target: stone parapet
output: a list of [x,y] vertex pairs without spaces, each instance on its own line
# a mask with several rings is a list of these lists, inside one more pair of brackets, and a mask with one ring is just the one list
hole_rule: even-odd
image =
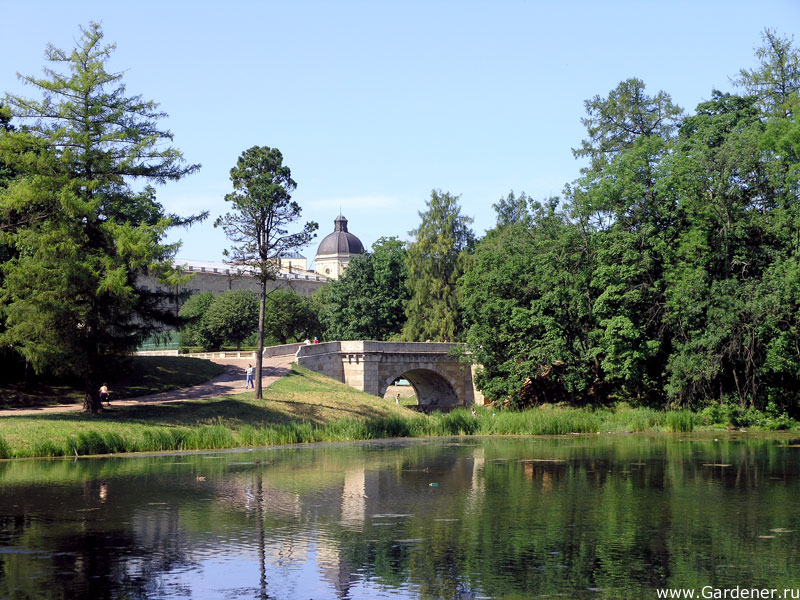
[[451,351],[462,346],[454,343],[383,342],[366,340],[332,342],[300,347],[296,355],[298,364],[338,380],[368,393],[383,397],[388,386],[401,377],[407,379],[415,389],[420,405],[431,407],[448,407],[473,404],[477,399],[482,400],[482,396],[474,387],[472,366],[462,362]]

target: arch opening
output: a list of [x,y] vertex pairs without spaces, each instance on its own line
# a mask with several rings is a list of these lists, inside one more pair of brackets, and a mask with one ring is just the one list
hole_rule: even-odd
[[380,392],[381,397],[385,396],[387,388],[399,378],[406,379],[416,393],[417,403],[420,410],[428,411],[445,408],[450,408],[462,405],[452,384],[446,378],[432,370],[424,369],[412,369],[387,378],[382,384]]

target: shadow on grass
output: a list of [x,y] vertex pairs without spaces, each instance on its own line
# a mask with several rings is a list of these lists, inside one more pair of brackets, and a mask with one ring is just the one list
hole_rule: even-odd
[[[330,421],[330,411],[334,411],[341,414],[336,415],[335,419],[345,418],[349,417],[363,419],[388,417],[387,410],[380,410],[377,406],[373,408],[363,404],[356,405],[352,407],[346,407],[329,405],[318,403],[308,403],[292,401],[275,401],[291,405],[292,412],[296,416],[291,420],[312,422],[318,424],[322,424]],[[376,396],[376,402],[381,401]]]
[[97,423],[142,424],[148,426],[191,426],[221,424],[234,429],[244,425],[285,424],[298,420],[280,411],[245,400],[233,398],[226,399],[186,401],[119,408],[111,408],[95,415],[84,413],[63,413],[36,415],[37,421],[86,424]]
[[83,403],[83,392],[64,384],[49,384],[41,383],[32,384],[16,383],[6,383],[2,387],[2,399],[0,399],[0,409],[36,408],[65,403]]
[[[175,390],[180,390],[204,383],[223,374],[226,367],[206,360],[177,357],[145,357],[137,356],[125,361],[122,366],[113,372],[100,376],[107,382],[112,394],[112,399],[119,400]],[[41,381],[35,380],[31,382],[13,381],[3,383],[0,401],[0,408],[12,409],[17,408],[32,408],[57,404],[82,403],[85,391],[75,384],[67,381]]]

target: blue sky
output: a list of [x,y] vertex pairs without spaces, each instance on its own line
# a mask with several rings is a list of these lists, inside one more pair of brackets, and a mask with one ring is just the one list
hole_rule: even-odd
[[575,179],[581,165],[570,152],[583,138],[584,99],[606,94],[627,77],[643,78],[651,95],[663,90],[689,112],[715,89],[732,90],[729,80],[742,68],[755,66],[753,51],[765,26],[794,37],[800,23],[800,0],[726,1],[479,1],[264,2],[141,1],[137,2],[0,0],[0,92],[36,94],[17,80],[16,73],[40,75],[47,43],[69,50],[78,36],[78,25],[101,21],[107,41],[118,44],[110,68],[124,72],[128,92],[159,102],[169,116],[164,123],[188,161],[204,165],[199,173],[159,188],[158,197],[168,210],[185,214],[208,209],[212,216],[205,223],[174,234],[184,242],[179,257],[220,261],[228,240],[212,223],[226,208],[223,196],[230,191],[229,171],[242,151],[256,144],[280,148],[298,186],[294,196],[303,208],[303,219],[320,222],[319,238],[302,252],[311,259],[321,238],[331,231],[340,208],[367,248],[382,235],[408,239],[433,188],[461,195],[462,212],[474,218],[474,230],[480,235],[495,222],[492,204],[513,189],[539,199],[559,194],[565,184]]

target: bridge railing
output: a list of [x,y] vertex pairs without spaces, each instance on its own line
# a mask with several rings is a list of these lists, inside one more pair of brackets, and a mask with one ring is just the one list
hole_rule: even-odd
[[316,356],[334,352],[355,353],[374,352],[395,353],[434,353],[439,354],[448,353],[454,348],[461,347],[463,344],[442,342],[387,342],[366,340],[366,341],[359,340],[357,341],[338,341],[302,346],[297,350],[297,357]]

